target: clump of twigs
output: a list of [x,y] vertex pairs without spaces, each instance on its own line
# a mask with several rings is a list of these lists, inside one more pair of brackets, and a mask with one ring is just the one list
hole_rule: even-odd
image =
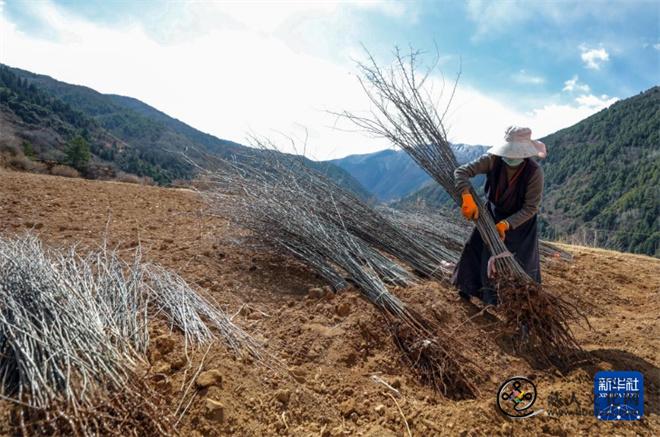
[[[435,324],[428,326],[423,329],[413,328],[408,324],[395,320],[390,320],[389,327],[395,341],[409,365],[415,370],[423,382],[435,388],[439,392],[454,399],[466,399],[473,398],[479,392],[474,383],[474,381],[481,376],[476,372],[472,363],[465,361],[465,356],[452,356],[457,347],[447,347],[448,339],[439,342],[443,329]],[[421,316],[415,315],[416,319],[424,320]]]
[[[338,289],[353,283],[364,298],[375,306],[384,316],[395,334],[398,345],[414,369],[441,392],[449,396],[472,397],[477,391],[472,381],[471,364],[460,352],[457,346],[437,333],[442,331],[387,290],[386,284],[409,284],[413,279],[405,269],[379,252],[386,244],[374,242],[376,227],[368,231],[358,223],[363,219],[367,224],[372,217],[382,217],[366,205],[352,206],[350,197],[321,174],[304,166],[302,162],[274,151],[266,165],[262,160],[250,167],[243,159],[240,165],[233,162],[207,174],[206,186],[212,187],[204,193],[212,212],[231,219],[244,228],[250,229],[261,242],[293,255],[308,265]],[[373,234],[369,242],[361,237]],[[384,227],[389,223],[383,218]]]
[[137,374],[123,390],[109,391],[100,395],[96,395],[89,404],[74,407],[60,399],[56,399],[46,408],[22,408],[14,409],[9,419],[12,426],[22,436],[44,435],[53,436],[140,436],[169,436],[177,434],[174,426],[172,412],[167,402],[141,380]]
[[[20,239],[0,241],[0,374],[3,397],[15,395],[18,400],[26,400],[32,407],[43,408],[62,398],[75,408],[87,403],[97,382],[118,390],[126,383],[130,364],[135,364],[136,354],[130,352],[143,338],[139,335],[117,336],[126,325],[139,325],[146,320],[137,320],[142,314],[128,311],[134,297],[132,284],[125,282],[126,287],[110,289],[106,295],[124,293],[114,302],[102,302],[108,311],[126,312],[121,318],[110,312],[102,314],[101,298],[92,292],[100,282],[95,281],[95,275],[87,276],[92,267],[81,267],[81,260],[62,252],[55,252],[49,258],[35,237],[28,236]],[[124,324],[116,323],[124,316],[133,320]]]
[[[339,227],[343,227],[364,242],[381,252],[391,256],[411,267],[415,273],[421,276],[447,280],[452,272],[445,268],[445,259],[432,252],[415,236],[396,224],[355,194],[337,184],[320,171],[311,168],[302,157],[284,154],[279,152],[276,145],[266,138],[253,136],[249,139],[258,152],[240,156],[232,161],[222,161],[218,166],[223,169],[221,172],[207,173],[207,177],[217,186],[222,185],[228,188],[227,193],[237,189],[240,185],[233,184],[236,177],[269,183],[288,183],[288,195],[298,196],[300,201],[304,200],[308,204],[324,219]],[[392,272],[394,283],[410,283],[414,280],[409,274],[401,272]],[[373,261],[374,268],[392,269],[386,260]]]
[[179,277],[159,267],[146,265],[140,261],[139,250],[131,263],[123,261],[114,251],[105,248],[82,257],[73,248],[66,250],[45,249],[36,237],[28,234],[15,238],[0,238],[0,398],[13,402],[19,407],[16,419],[22,430],[51,430],[45,433],[92,435],[121,434],[123,430],[144,435],[165,435],[171,432],[172,422],[166,410],[158,406],[158,396],[143,383],[137,373],[145,361],[144,356],[149,344],[148,324],[151,319],[164,313],[183,333],[187,343],[202,343],[221,338],[235,352],[246,351],[259,359],[263,357],[258,344],[210,302],[200,296]]
[[229,316],[219,308],[218,302],[212,302],[210,297],[205,297],[195,290],[180,276],[158,265],[144,265],[145,275],[148,279],[148,287],[151,292],[156,314],[162,312],[166,315],[172,327],[176,327],[183,333],[186,348],[191,345],[208,343],[215,340],[221,340],[235,355],[240,356],[246,354],[259,362],[270,365],[274,363],[273,358],[265,352],[259,343],[231,320]]
[[[465,242],[469,237],[473,227],[469,222],[459,217],[452,211],[447,208],[438,209],[418,208],[413,210],[409,209],[402,210],[381,206],[378,211],[401,228],[417,236],[419,243],[427,246],[427,250],[435,254],[440,259],[446,260],[450,265],[458,262]],[[557,259],[568,261],[572,260],[572,255],[566,251],[547,241],[540,241],[539,249],[542,260]]]
[[[365,116],[345,112],[340,114],[358,127],[373,135],[386,138],[404,150],[438,183],[443,187],[456,203],[460,205],[460,194],[454,184],[454,171],[458,165],[455,157],[449,145],[443,120],[449,106],[440,114],[429,91],[431,69],[424,75],[419,74],[418,68],[420,53],[412,50],[408,55],[404,55],[396,48],[393,65],[382,69],[372,56],[368,54],[368,61],[358,64],[360,84],[373,105],[373,110]],[[510,328],[519,331],[527,330],[526,335],[539,345],[536,349],[550,364],[554,355],[567,357],[567,352],[581,349],[570,330],[569,321],[584,318],[577,308],[559,296],[551,295],[532,279],[511,255],[495,259],[502,311]],[[492,256],[502,254],[508,250],[500,239],[493,220],[489,214],[480,214],[476,226]],[[487,210],[472,187],[472,193],[481,211]],[[448,99],[450,104],[456,88],[457,80]]]
[[456,219],[450,210],[402,210],[381,206],[379,212],[400,227],[417,236],[419,243],[425,245],[428,250],[446,263],[446,268],[449,269],[458,262],[464,241],[464,234],[469,236],[470,226],[464,222]]
[[542,364],[553,364],[559,367],[565,367],[571,359],[584,358],[580,348],[567,321],[576,320],[582,316],[588,326],[588,321],[573,304],[547,291],[539,284],[520,278],[499,276],[496,280],[496,286],[501,297],[506,326],[512,331],[516,332],[516,346],[519,350],[532,352],[529,357]]

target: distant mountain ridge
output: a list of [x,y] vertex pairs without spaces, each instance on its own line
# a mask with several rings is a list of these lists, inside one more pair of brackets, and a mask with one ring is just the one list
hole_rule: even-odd
[[[0,144],[16,146],[28,142],[38,157],[58,161],[62,160],[66,144],[74,135],[82,134],[90,145],[94,161],[100,164],[104,163],[129,173],[152,177],[157,183],[167,184],[176,179],[189,179],[195,175],[195,169],[188,159],[204,164],[204,154],[223,157],[259,154],[258,150],[202,132],[134,98],[116,95],[102,94],[90,88],[61,82],[53,78],[0,64],[0,126],[3,132],[0,136]],[[323,172],[343,186],[364,198],[371,196],[353,177],[344,170],[331,164],[305,160],[309,165]]]
[[[431,181],[430,177],[412,160],[408,154],[400,150],[388,149],[368,154],[354,155],[328,161],[347,171],[381,202],[392,202],[403,198],[421,189]],[[487,151],[487,146],[474,146],[462,144],[453,144],[452,147],[459,163],[469,162]]]
[[[540,218],[542,235],[551,239],[576,239],[614,249],[660,256],[660,87],[656,86],[638,95],[620,101],[571,127],[559,131],[542,139],[548,145],[549,157],[540,161],[545,173],[545,194]],[[90,144],[93,164],[153,178],[158,184],[170,184],[173,180],[195,177],[195,168],[188,158],[203,164],[205,156],[235,157],[259,155],[260,151],[204,133],[134,98],[101,94],[90,88],[64,83],[48,77],[0,64],[0,154],[6,148],[28,148],[35,159],[62,162],[66,145],[75,135],[82,135]],[[419,205],[444,207],[450,199],[403,151],[385,150],[371,154],[355,155],[324,162],[306,161],[310,165],[365,199],[373,197],[401,208]],[[470,161],[486,151],[486,146],[453,145],[459,163]],[[473,181],[476,188],[483,186],[482,177]]]

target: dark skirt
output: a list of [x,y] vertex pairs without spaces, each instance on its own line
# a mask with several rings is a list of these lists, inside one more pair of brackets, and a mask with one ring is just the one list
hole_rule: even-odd
[[[458,287],[460,293],[465,296],[474,296],[478,297],[488,304],[497,304],[497,297],[495,291],[487,276],[487,263],[491,255],[478,230],[474,228],[472,233],[464,248],[460,259],[453,272],[452,283]],[[537,215],[534,216],[517,228],[506,232],[504,243],[508,249],[531,278],[541,284],[541,278],[538,235]],[[490,202],[488,202],[488,210],[496,223],[509,215],[497,214]]]

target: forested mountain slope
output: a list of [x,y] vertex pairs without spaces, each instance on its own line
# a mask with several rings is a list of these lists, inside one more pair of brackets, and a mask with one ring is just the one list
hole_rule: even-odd
[[571,127],[557,132],[542,139],[548,146],[549,155],[542,163],[545,173],[544,234],[551,237],[583,234],[598,245],[619,250],[659,255],[660,245],[660,87],[656,86],[638,95],[618,102]]
[[[404,151],[389,149],[373,153],[360,155],[352,155],[339,159],[328,161],[346,170],[380,201],[391,202],[405,197],[429,185],[430,177]],[[486,149],[484,146],[474,146],[462,144],[453,144],[452,147],[459,162],[467,162],[484,153]]]
[[[541,231],[543,237],[656,256],[660,255],[660,88],[656,86],[638,95],[622,100],[576,124],[541,139],[548,147],[548,158],[539,161],[545,171],[545,189],[541,215]],[[441,187],[433,183],[401,200],[397,205],[407,207],[422,204],[433,207],[445,205],[449,198]],[[474,184],[479,190],[484,182],[475,180]]]
[[[50,77],[2,65],[0,69],[0,120],[3,133],[0,140],[5,145],[19,146],[27,144],[39,159],[62,161],[67,143],[75,136],[81,135],[89,145],[93,160],[97,164],[107,164],[129,173],[153,178],[158,184],[167,184],[176,179],[188,179],[195,175],[195,166],[190,164],[189,158],[201,165],[206,164],[206,156],[237,157],[261,153],[259,151],[200,131],[134,98],[115,95],[102,94],[90,88],[61,82]],[[306,160],[309,165],[325,173],[345,187],[365,198],[371,195],[345,171],[331,164]],[[87,176],[93,176],[94,171],[90,169]]]

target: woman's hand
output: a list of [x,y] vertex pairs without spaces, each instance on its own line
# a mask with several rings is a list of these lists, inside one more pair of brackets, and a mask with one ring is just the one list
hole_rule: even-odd
[[496,224],[496,226],[497,230],[500,236],[500,239],[504,241],[506,231],[509,230],[509,225],[507,221],[503,220]]
[[474,199],[470,193],[462,193],[462,202],[461,211],[464,217],[469,220],[477,220],[479,215],[479,211]]

